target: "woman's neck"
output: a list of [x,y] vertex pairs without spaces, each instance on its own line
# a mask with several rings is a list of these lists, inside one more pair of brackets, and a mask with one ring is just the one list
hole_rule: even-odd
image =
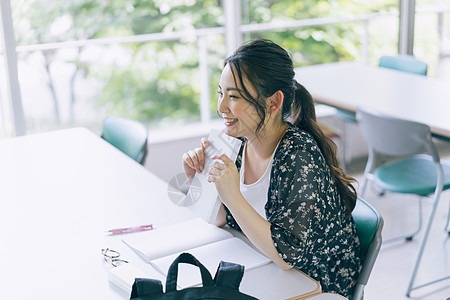
[[288,124],[282,123],[278,125],[271,124],[273,125],[267,126],[267,125],[262,129],[262,133],[257,136],[247,137],[247,155],[249,154],[259,159],[267,159],[271,157],[275,149],[282,138],[288,127]]

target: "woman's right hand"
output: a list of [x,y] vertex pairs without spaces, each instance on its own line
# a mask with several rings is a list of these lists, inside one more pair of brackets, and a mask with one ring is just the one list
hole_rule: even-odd
[[203,138],[201,140],[201,147],[196,148],[187,152],[183,154],[183,165],[184,171],[188,179],[192,179],[196,172],[200,174],[203,170],[205,165],[205,148],[209,146],[209,141]]

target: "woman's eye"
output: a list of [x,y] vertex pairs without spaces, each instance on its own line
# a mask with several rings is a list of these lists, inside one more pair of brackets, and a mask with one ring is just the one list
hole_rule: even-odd
[[[240,98],[238,95],[230,94],[227,96],[232,99],[236,99]],[[218,90],[217,92],[220,96],[221,97],[225,96],[224,95],[222,91]]]

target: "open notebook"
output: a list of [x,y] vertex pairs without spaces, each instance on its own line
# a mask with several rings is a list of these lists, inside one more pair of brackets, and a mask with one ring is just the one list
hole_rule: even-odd
[[[132,249],[143,259],[149,263],[164,276],[167,276],[168,270],[171,264],[180,253],[185,252],[192,253],[210,272],[214,276],[220,261],[224,261],[236,263],[242,265],[248,270],[270,263],[272,261],[242,240],[233,236],[230,232],[207,223],[201,219],[197,218],[181,223],[141,233],[123,238],[122,241]],[[184,288],[199,285],[201,282],[201,276],[198,268],[187,264],[180,264],[179,269],[178,284],[180,288]]]

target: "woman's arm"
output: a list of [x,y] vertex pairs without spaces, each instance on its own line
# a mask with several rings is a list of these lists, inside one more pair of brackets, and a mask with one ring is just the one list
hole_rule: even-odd
[[223,204],[221,204],[219,210],[218,215],[216,219],[215,224],[218,227],[223,227],[226,223],[226,212],[225,208]]
[[[215,183],[218,193],[223,204],[227,206],[236,221],[244,233],[255,246],[279,266],[279,269],[286,270],[292,267],[283,260],[279,255],[273,243],[270,227],[270,223],[259,215],[245,199],[242,195],[239,188],[239,174],[233,161],[223,154],[222,156],[214,157],[219,159],[224,163],[216,162],[209,173],[208,180]],[[224,218],[220,221],[224,222],[225,216],[225,209],[219,213],[219,218]]]
[[286,263],[280,256],[274,245],[269,222],[259,215],[247,201],[243,198],[242,194],[236,196],[227,206],[236,221],[244,233],[254,245],[274,262],[280,269],[285,270],[292,268],[292,266]]

